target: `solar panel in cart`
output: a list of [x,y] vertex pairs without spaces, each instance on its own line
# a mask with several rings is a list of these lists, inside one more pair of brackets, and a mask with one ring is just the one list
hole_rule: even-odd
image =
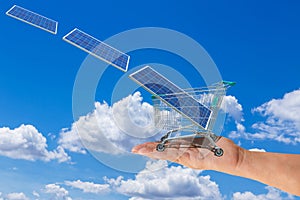
[[150,67],[147,66],[131,74],[129,77],[135,81],[151,93],[173,108],[175,110],[184,116],[189,119],[194,123],[204,129],[207,129],[212,114],[212,110],[207,107],[199,102],[194,97],[187,93],[182,89],[177,86],[162,75],[157,72]]

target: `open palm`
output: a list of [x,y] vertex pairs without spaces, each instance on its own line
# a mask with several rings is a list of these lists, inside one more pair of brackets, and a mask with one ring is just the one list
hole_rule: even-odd
[[166,160],[178,163],[190,168],[204,170],[213,170],[256,180],[271,186],[276,187],[292,194],[300,196],[300,170],[300,155],[294,154],[284,154],[265,152],[257,152],[249,151],[238,146],[229,139],[222,137],[217,141],[217,145],[224,150],[224,155],[220,157],[215,156],[213,153],[206,149],[200,148],[196,148],[192,146],[185,148],[180,145],[180,141],[176,144],[172,144],[171,147],[167,148],[162,152],[158,152],[156,149],[158,142],[150,142],[138,145],[133,148],[131,152],[138,154],[150,157],[150,158]]
[[132,150],[132,152],[138,154],[146,156],[155,159],[167,160],[181,164],[187,167],[195,169],[218,170],[219,167],[236,167],[238,163],[239,153],[241,148],[236,145],[230,140],[226,138],[221,137],[216,144],[224,150],[224,155],[221,157],[216,157],[213,153],[206,149],[200,148],[196,148],[192,146],[187,148],[180,145],[173,144],[170,148],[166,148],[163,152],[159,152],[156,150],[157,142],[149,142],[135,146]]

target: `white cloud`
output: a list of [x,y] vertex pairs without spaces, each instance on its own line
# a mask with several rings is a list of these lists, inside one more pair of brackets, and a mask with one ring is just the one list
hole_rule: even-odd
[[266,152],[266,150],[264,149],[252,148],[254,149],[249,149],[249,151],[258,152]]
[[[58,143],[61,146],[69,151],[84,154],[86,154],[86,151],[83,145],[77,132],[78,131],[71,130],[71,131],[67,129],[62,129]],[[73,127],[73,129],[76,129],[76,127]]]
[[232,131],[228,137],[235,138],[243,137],[247,139],[258,139],[263,140],[268,139],[273,140],[287,144],[296,144],[300,143],[300,89],[289,93],[287,93],[280,99],[272,99],[271,101],[267,102],[256,108],[252,109],[253,114],[257,113],[266,119],[265,120],[254,123],[251,127],[253,131],[249,132],[246,132],[245,128],[242,124],[238,124],[237,131]]
[[238,138],[245,136],[246,136],[247,132],[246,134],[246,129],[244,125],[240,123],[237,123],[236,121],[236,131],[231,131],[228,136],[233,139]]
[[296,121],[286,121],[283,119],[278,118],[274,119],[273,116],[267,116],[267,118],[265,122],[258,122],[252,125],[252,127],[255,131],[255,133],[245,135],[250,139],[268,139],[273,140],[287,144],[295,144],[300,143],[300,130],[299,126]]
[[221,106],[221,110],[222,109],[227,113],[228,113],[230,117],[231,117],[238,123],[242,121],[244,121],[243,116],[243,109],[241,104],[239,104],[237,98],[233,96],[229,95],[230,96],[224,96]]
[[270,200],[290,200],[294,199],[294,197],[290,195],[272,187],[268,186],[265,188],[268,190],[267,194],[262,194],[256,195],[251,192],[248,191],[243,193],[239,192],[234,193],[232,197],[232,200]]
[[64,188],[56,184],[49,184],[47,185],[46,185],[44,189],[44,193],[50,194],[52,195],[51,199],[64,200],[72,200],[71,196],[70,198],[69,196],[69,192]]
[[152,121],[153,110],[151,105],[142,102],[142,98],[139,92],[137,92],[129,96],[110,106],[106,103],[102,104],[96,101],[94,111],[85,116],[80,117],[78,121],[74,122],[70,130],[62,130],[59,141],[60,145],[67,150],[79,153],[85,153],[85,150],[81,142],[82,141],[86,148],[93,151],[114,154],[118,154],[126,152],[130,152],[131,148],[135,145],[143,142],[145,138],[150,139],[155,134],[155,130]]
[[221,105],[221,109],[227,113],[229,117],[233,119],[236,125],[236,131],[231,131],[229,135],[230,138],[239,138],[245,132],[245,128],[243,124],[241,123],[244,121],[243,114],[243,110],[242,106],[238,101],[236,97],[230,95],[224,97]]
[[57,162],[66,162],[71,160],[71,159],[68,155],[64,150],[63,147],[59,146],[53,151],[49,152],[49,158],[50,160],[54,160],[55,159],[59,161]]
[[0,129],[0,155],[15,159],[21,159],[33,161],[38,160],[48,161],[53,160],[57,160],[60,162],[64,162],[70,159],[66,153],[65,153],[63,148],[59,147],[53,151],[48,151],[47,149],[46,138],[40,133],[38,131],[34,126],[30,125],[21,125],[19,128],[12,129],[5,127]]
[[[125,180],[119,178],[115,187],[116,191],[120,193],[131,197],[130,200],[145,199],[175,199],[186,200],[199,199],[208,200],[213,199],[217,200],[223,198],[216,183],[210,180],[210,176],[200,176],[200,171],[193,170],[188,168],[184,168],[180,166],[176,167],[172,166],[168,168],[161,169],[161,167],[167,165],[166,161],[149,161],[145,169],[136,175],[135,179],[131,179]],[[162,170],[153,170],[159,168]],[[112,179],[109,180],[112,182]]]
[[298,126],[296,127],[300,128],[300,112],[299,114],[300,108],[300,89],[289,93],[286,93],[282,99],[273,99],[270,101],[252,110],[255,112],[258,112],[265,116],[282,121],[288,121],[293,122]]
[[23,193],[10,193],[8,194],[7,194],[5,199],[8,200],[29,200],[28,196],[27,198],[26,195]]
[[33,190],[32,195],[35,197],[37,198],[35,199],[39,199],[40,198],[40,194],[38,192],[34,191]]
[[110,191],[110,185],[108,184],[98,184],[91,182],[83,182],[79,180],[75,181],[65,181],[65,184],[74,188],[81,189],[84,193],[88,193],[101,194],[106,193]]
[[110,179],[106,177],[104,177],[104,179],[111,187],[115,188],[120,185],[122,180],[123,180],[123,177],[121,176],[117,177],[116,179],[112,178]]

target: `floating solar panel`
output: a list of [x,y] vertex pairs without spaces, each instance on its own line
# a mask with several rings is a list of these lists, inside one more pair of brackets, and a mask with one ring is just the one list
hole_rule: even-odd
[[125,72],[127,71],[129,62],[130,56],[124,53],[93,37],[76,28],[73,30],[65,36],[63,38],[65,41],[79,48],[111,65]]
[[16,5],[15,5],[5,13],[7,14],[7,15],[14,18],[29,24],[51,33],[56,34],[57,32],[57,30],[58,22],[55,21],[51,19],[45,17],[34,12],[28,10]]
[[129,75],[130,78],[135,81],[143,87],[162,101],[170,106],[175,110],[190,120],[195,124],[203,129],[207,129],[212,113],[212,111],[204,105],[197,101],[194,97],[187,93],[182,89],[177,86],[166,78],[148,66],[147,66]]

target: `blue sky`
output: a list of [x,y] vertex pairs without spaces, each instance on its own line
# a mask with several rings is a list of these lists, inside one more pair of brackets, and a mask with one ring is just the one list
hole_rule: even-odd
[[[83,2],[65,1],[11,1],[3,0],[0,6],[1,35],[0,62],[0,156],[0,199],[157,199],[161,198],[202,199],[300,199],[254,181],[210,171],[198,172],[172,164],[160,172],[155,173],[151,176],[144,172],[167,163],[149,161],[146,166],[132,173],[126,172],[104,165],[82,146],[76,134],[76,126],[83,132],[82,136],[91,134],[96,122],[101,124],[101,134],[97,135],[93,150],[108,154],[109,158],[116,161],[119,157],[118,152],[110,153],[101,140],[102,135],[109,135],[111,142],[128,152],[132,145],[143,140],[128,140],[111,120],[112,105],[118,113],[128,112],[125,108],[140,110],[135,119],[146,120],[151,106],[142,102],[150,102],[149,94],[140,89],[143,101],[138,93],[126,94],[121,101],[111,102],[111,90],[124,73],[112,67],[106,69],[99,83],[95,97],[96,105],[84,119],[73,118],[72,102],[73,88],[78,70],[89,60],[103,66],[102,61],[95,61],[84,52],[63,41],[62,37],[76,27],[100,39],[105,40],[123,31],[145,27],[158,27],[171,29],[187,35],[203,46],[215,63],[223,79],[236,81],[237,85],[229,90],[227,100],[229,112],[222,135],[232,139],[246,149],[258,148],[271,152],[300,153],[300,84],[299,80],[300,64],[298,57],[300,42],[299,14],[300,3],[296,1],[235,1],[229,2],[179,1],[103,1],[87,0]],[[195,85],[198,83],[190,65],[183,59],[169,52],[151,49],[142,49],[128,53],[131,57],[130,69],[148,63],[158,63],[169,66],[184,75]],[[51,34],[6,16],[5,13],[14,3],[59,21],[58,35]],[[175,174],[189,181],[180,186],[170,179]],[[157,185],[153,184],[160,177],[160,182],[170,187],[168,191],[157,191]],[[194,188],[188,197],[184,191],[179,197],[178,188]],[[137,157],[135,161],[146,164],[145,158]],[[123,166],[135,167],[135,163],[119,163]],[[149,190],[136,190],[147,186]],[[126,123],[126,119],[120,118],[120,121]]]

